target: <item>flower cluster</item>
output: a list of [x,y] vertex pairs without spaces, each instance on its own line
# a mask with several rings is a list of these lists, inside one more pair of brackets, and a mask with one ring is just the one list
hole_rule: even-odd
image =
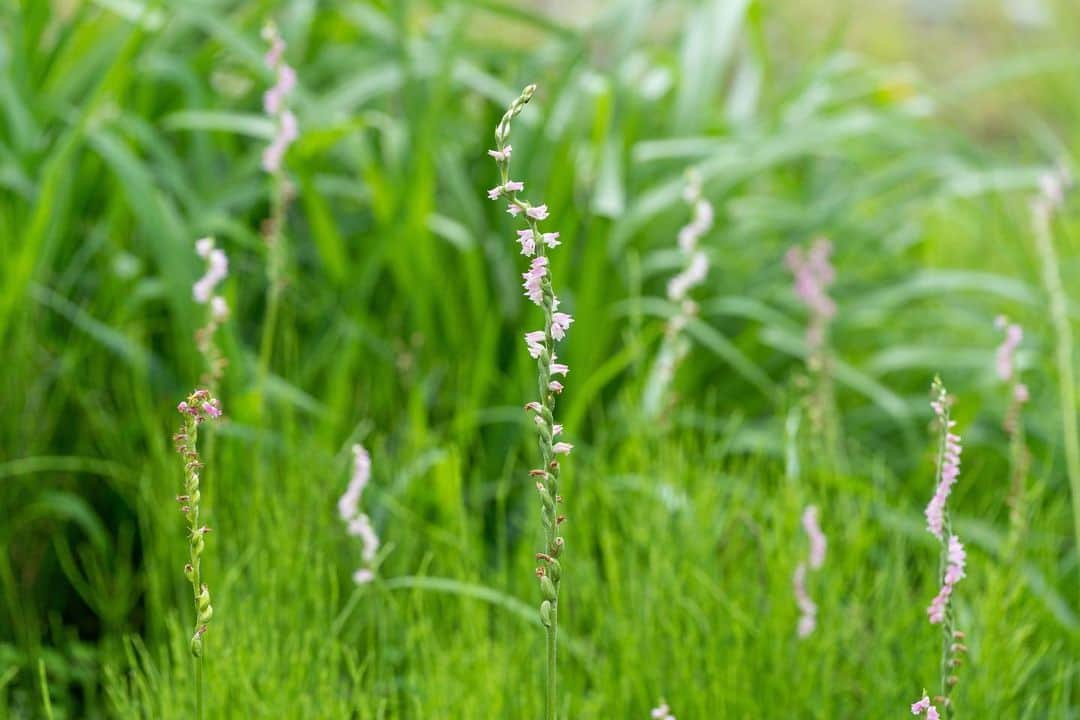
[[655,720],[676,720],[676,716],[671,711],[668,704],[666,702],[662,702],[659,706],[651,710],[651,717]]
[[[701,177],[695,172],[690,172],[684,194],[684,199],[694,209],[691,221],[680,230],[677,237],[678,246],[685,258],[685,263],[681,272],[671,278],[666,289],[669,300],[680,303],[685,301],[690,290],[699,285],[705,280],[709,268],[707,256],[698,246],[701,237],[712,228],[714,220],[714,210],[712,204],[703,197]],[[685,314],[693,314],[693,305],[684,308]]]
[[684,260],[682,270],[671,278],[667,286],[667,298],[679,307],[676,314],[671,317],[666,326],[664,338],[646,386],[644,401],[645,416],[654,417],[659,413],[664,396],[673,379],[678,364],[688,351],[687,342],[679,335],[698,311],[697,304],[688,297],[690,291],[702,283],[707,276],[709,267],[707,255],[698,247],[701,237],[712,228],[714,216],[713,205],[703,197],[701,179],[697,172],[691,171],[687,177],[687,184],[683,194],[684,200],[692,207],[693,215],[689,223],[680,229],[676,240]]
[[204,422],[219,419],[222,414],[219,403],[207,389],[197,389],[178,405],[177,410],[184,418],[184,424],[173,437],[176,449],[184,461],[184,484],[183,493],[175,497],[187,522],[189,537],[189,561],[184,567],[184,575],[192,585],[196,612],[196,623],[190,642],[190,651],[195,658],[201,658],[203,651],[203,639],[213,614],[208,587],[201,579],[201,556],[205,548],[205,538],[211,529],[200,523],[200,472],[203,467],[197,449],[198,426]]
[[214,239],[210,237],[205,237],[196,241],[196,254],[205,260],[207,265],[205,274],[193,285],[192,292],[194,299],[201,304],[210,303],[213,316],[219,316],[222,320],[228,313],[228,308],[223,298],[213,293],[216,288],[228,275],[228,259],[223,250],[216,248]]
[[193,285],[193,297],[202,305],[209,305],[209,311],[206,325],[196,331],[195,338],[196,344],[206,363],[207,371],[203,378],[203,383],[212,388],[216,386],[224,372],[226,362],[215,342],[215,336],[220,325],[228,319],[229,307],[224,297],[213,292],[228,274],[228,259],[223,250],[216,248],[214,239],[210,237],[203,237],[196,242],[196,253],[207,262],[206,274]]
[[537,388],[541,398],[524,405],[536,425],[541,459],[540,467],[530,471],[541,500],[541,517],[545,535],[544,549],[535,556],[541,564],[536,570],[543,599],[540,608],[541,619],[547,633],[547,718],[554,718],[556,711],[556,686],[558,607],[561,567],[559,559],[565,547],[560,528],[565,520],[558,507],[563,501],[559,491],[561,469],[559,455],[569,455],[574,445],[559,439],[564,427],[554,421],[555,399],[564,389],[559,377],[565,378],[569,371],[568,365],[558,362],[554,344],[563,339],[574,320],[572,316],[560,310],[560,302],[552,286],[548,251],[561,245],[558,232],[543,232],[538,224],[550,217],[546,204],[533,204],[519,197],[525,183],[509,179],[512,146],[508,142],[512,121],[532,98],[536,86],[530,84],[509,107],[495,130],[496,148],[487,152],[497,163],[501,183],[487,192],[490,199],[506,198],[508,212],[515,217],[522,216],[527,227],[516,232],[521,254],[531,258],[528,270],[522,274],[524,295],[544,312],[544,328],[524,334],[528,354],[537,362]]
[[836,314],[836,305],[826,292],[835,279],[835,272],[830,261],[832,249],[831,243],[825,238],[817,238],[807,252],[798,247],[791,247],[785,257],[785,262],[795,279],[794,292],[810,312],[810,321],[807,328],[806,339],[808,357],[812,361],[819,357],[824,348],[828,323]]
[[911,714],[917,716],[926,713],[927,720],[940,720],[940,714],[936,707],[932,705],[929,696],[924,692],[923,698],[911,705]]
[[285,44],[276,26],[268,23],[263,30],[263,38],[269,43],[270,47],[264,58],[266,66],[275,73],[275,84],[264,93],[263,100],[264,111],[275,123],[275,134],[270,144],[264,151],[262,158],[262,166],[267,173],[274,174],[280,172],[284,156],[288,148],[299,137],[297,119],[288,106],[288,99],[296,85],[297,80],[295,70],[284,61]]
[[360,510],[359,505],[364,490],[370,481],[371,469],[371,458],[366,449],[360,444],[355,444],[352,449],[354,457],[353,473],[345,492],[338,501],[339,515],[347,525],[347,532],[354,537],[360,537],[362,544],[362,557],[364,566],[354,571],[353,578],[358,585],[370,582],[374,579],[374,563],[381,543],[368,515]]
[[946,502],[959,475],[960,457],[962,451],[961,438],[951,430],[955,427],[955,421],[949,419],[949,409],[951,401],[939,381],[935,381],[935,399],[931,401],[931,406],[942,429],[942,443],[939,467],[938,481],[935,492],[925,510],[928,531],[942,541],[945,521]]
[[810,597],[806,585],[808,569],[818,570],[823,566],[827,544],[826,538],[820,527],[818,519],[818,507],[811,505],[804,510],[802,517],[802,525],[807,535],[810,546],[807,562],[800,562],[796,567],[793,578],[793,586],[796,603],[800,611],[800,616],[797,627],[797,634],[801,639],[810,635],[816,627],[817,607]]
[[966,551],[956,535],[951,535],[948,540],[946,554],[946,567],[941,588],[938,594],[932,601],[927,611],[929,619],[932,624],[939,624],[944,622],[948,603],[954,587],[957,582],[965,577]]

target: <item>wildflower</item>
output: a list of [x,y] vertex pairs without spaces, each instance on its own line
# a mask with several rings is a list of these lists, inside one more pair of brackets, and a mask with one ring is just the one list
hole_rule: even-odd
[[809,564],[811,568],[818,569],[822,567],[825,557],[827,541],[818,523],[818,508],[812,504],[805,509],[802,518],[802,523],[810,542]]
[[802,525],[810,543],[809,557],[806,563],[798,563],[793,578],[793,586],[796,604],[801,612],[797,627],[798,637],[805,638],[816,628],[817,606],[810,598],[806,585],[808,569],[820,569],[824,563],[827,541],[818,524],[818,508],[811,504],[802,513]]
[[531,262],[529,271],[522,274],[524,280],[523,287],[525,290],[525,295],[536,305],[542,305],[544,293],[542,285],[544,279],[548,273],[548,260],[546,256],[541,255],[534,258]]
[[284,61],[285,43],[275,25],[269,23],[263,30],[263,38],[271,45],[264,59],[265,63],[275,74],[275,84],[264,93],[263,100],[264,112],[275,121],[275,134],[263,154],[262,161],[263,169],[270,174],[276,174],[281,171],[283,158],[288,148],[298,137],[298,124],[295,116],[288,108],[288,98],[296,86],[296,71]]
[[799,563],[796,567],[793,577],[793,587],[797,605],[801,613],[797,627],[797,634],[801,639],[810,635],[816,627],[817,606],[811,599],[806,588],[806,580],[807,568],[805,563]]
[[552,329],[551,327],[552,337],[556,340],[560,340],[564,339],[566,333],[573,321],[572,316],[566,313],[560,312],[554,312],[552,315]]
[[545,348],[544,344],[546,339],[544,331],[531,331],[525,335],[525,340],[529,354],[532,358],[537,359],[541,356]]
[[674,301],[679,301],[685,298],[689,290],[703,282],[707,276],[708,268],[708,260],[704,253],[697,252],[692,255],[689,265],[680,273],[672,278],[668,284],[668,298]]
[[[952,532],[950,516],[947,509],[946,500],[958,475],[960,447],[960,437],[952,431],[956,423],[951,420],[950,413],[953,401],[939,378],[934,378],[931,405],[936,417],[939,435],[938,468],[935,493],[926,510],[929,531],[941,541],[941,587],[926,610],[929,622],[941,625],[944,638],[941,661],[942,675],[942,701],[947,708],[950,701],[950,693],[957,681],[950,669],[959,664],[959,656],[967,650],[959,641],[964,635],[955,628],[951,604],[956,584],[965,577],[966,552],[958,537]],[[928,718],[937,717],[937,710],[924,704]],[[913,713],[918,714],[915,704],[912,708]]]
[[338,501],[338,511],[341,518],[346,523],[348,535],[361,538],[362,547],[361,552],[364,566],[353,573],[353,579],[358,584],[363,584],[374,579],[373,566],[381,543],[368,515],[361,511],[359,505],[364,490],[370,482],[371,470],[371,458],[367,450],[361,444],[355,444],[352,449],[354,458],[352,475],[345,492]]
[[929,697],[925,693],[922,699],[911,705],[911,713],[914,715],[920,715],[925,712],[928,720],[940,720],[940,716],[936,707],[932,705]]
[[207,268],[205,274],[194,284],[192,289],[194,299],[202,305],[210,302],[214,289],[224,280],[228,273],[228,259],[223,250],[215,248],[213,238],[206,237],[196,241],[196,251],[198,255],[207,261]]
[[[207,389],[197,389],[176,407],[185,420],[174,437],[175,446],[184,463],[184,478],[183,493],[176,498],[187,523],[189,558],[184,567],[184,575],[191,584],[194,598],[195,619],[193,632],[189,644],[189,649],[195,661],[197,676],[201,674],[203,653],[205,647],[203,639],[214,613],[208,586],[202,581],[201,558],[205,548],[205,539],[210,530],[201,520],[201,471],[203,467],[198,451],[197,440],[199,427],[202,423],[215,420],[221,417],[220,403]],[[196,681],[196,706],[202,708],[202,685]]]
[[670,708],[666,702],[663,702],[657,707],[651,710],[651,717],[655,720],[676,720],[676,717],[671,712]]
[[[573,319],[569,314],[558,311],[558,300],[552,287],[547,251],[558,246],[559,233],[541,233],[538,223],[549,218],[548,205],[532,205],[513,196],[506,210],[515,217],[524,212],[527,230],[518,230],[518,240],[524,255],[532,257],[528,272],[523,273],[525,295],[544,312],[544,329],[526,334],[525,339],[530,356],[537,360],[538,386],[541,391],[541,398],[526,405],[538,430],[543,468],[531,471],[530,476],[544,478],[536,485],[540,498],[545,540],[543,551],[535,555],[542,565],[535,570],[541,589],[540,618],[547,632],[547,719],[555,718],[556,711],[557,636],[560,582],[563,570],[559,556],[563,554],[564,542],[559,529],[566,516],[558,514],[560,470],[558,456],[569,454],[573,446],[565,441],[554,442],[553,437],[562,434],[563,428],[552,420],[556,396],[564,387],[552,376],[568,374],[568,366],[557,362],[554,348],[547,345],[564,339]],[[495,133],[497,148],[487,152],[498,164],[502,187],[516,193],[524,186],[509,179],[510,146],[508,142],[512,121],[532,98],[536,86],[529,85],[510,106],[497,126]]]
[[518,240],[522,249],[521,254],[531,258],[535,254],[536,246],[536,238],[531,229],[517,230]]
[[1006,317],[999,315],[996,319],[995,323],[997,327],[1005,332],[1005,338],[996,351],[996,368],[999,379],[1003,381],[1009,381],[1013,377],[1015,365],[1015,352],[1023,337],[1022,327],[1014,323],[1009,323]]

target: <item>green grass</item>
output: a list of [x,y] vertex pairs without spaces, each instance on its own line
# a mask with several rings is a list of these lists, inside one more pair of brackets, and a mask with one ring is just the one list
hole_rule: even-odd
[[[577,319],[560,354],[572,368],[558,414],[575,449],[566,465],[567,571],[561,593],[560,718],[644,718],[662,696],[679,718],[902,717],[923,688],[936,688],[939,635],[923,611],[936,591],[937,542],[923,529],[922,510],[934,487],[927,387],[937,372],[959,399],[954,412],[966,441],[962,475],[950,505],[970,561],[956,601],[971,652],[956,692],[957,718],[1080,718],[1080,570],[1064,459],[1054,334],[1025,206],[1041,170],[1080,144],[1074,50],[1080,13],[1062,2],[1058,24],[1020,36],[996,25],[988,56],[950,77],[948,57],[925,76],[888,60],[901,48],[929,66],[914,24],[891,45],[873,41],[896,22],[868,12],[800,33],[800,15],[762,2],[615,0],[590,25],[500,2],[14,2],[0,5],[0,348],[0,718],[191,718],[194,712],[184,522],[173,501],[183,480],[169,437],[181,421],[174,409],[203,371],[192,336],[201,319],[189,291],[200,270],[193,240],[212,232],[231,257],[224,351],[230,362],[220,394],[229,421],[206,433],[203,515],[214,529],[202,564],[216,610],[206,641],[206,718],[540,718],[545,647],[533,567],[542,529],[527,471],[535,455],[524,404],[535,377],[520,338],[537,320],[521,293],[511,219],[482,195],[497,177],[486,151],[503,108],[528,81],[540,89],[514,128],[514,171],[551,210],[564,244],[551,261],[564,303]],[[286,274],[267,383],[259,382],[267,253],[258,232],[272,190],[258,163],[270,128],[261,115],[261,25],[275,8],[297,70],[301,138],[286,160],[297,194],[288,216]],[[816,454],[798,403],[804,317],[780,258],[820,232],[836,245],[838,318],[832,331],[843,458]],[[673,238],[688,216],[679,192],[692,164],[717,208],[717,227],[704,241],[712,266],[669,418],[655,426],[641,419],[643,389],[670,307],[662,290],[679,263]],[[1030,533],[1015,559],[1004,553],[1009,482],[1005,389],[993,378],[994,316],[1002,311],[1025,326],[1020,364],[1033,395],[1025,418],[1032,447]],[[385,544],[377,583],[357,589],[349,579],[360,552],[335,513],[354,441],[371,448],[375,475],[364,501]],[[806,551],[798,514],[810,502],[820,505],[830,553],[809,587],[820,608],[818,632],[800,643],[790,575]],[[1074,320],[1080,214],[1072,197],[1054,230],[1069,315]],[[847,38],[882,53],[845,53]],[[963,17],[952,39],[965,48]]]

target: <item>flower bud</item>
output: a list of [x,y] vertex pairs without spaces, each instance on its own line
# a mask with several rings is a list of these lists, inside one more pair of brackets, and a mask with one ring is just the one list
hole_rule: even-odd
[[552,607],[550,602],[548,600],[544,600],[540,607],[540,613],[542,624],[546,627],[551,627],[552,623],[551,618],[551,611]]
[[540,583],[542,594],[546,600],[554,602],[557,598],[557,593],[554,585],[550,577],[546,574],[540,577]]
[[188,581],[194,583],[195,581],[195,573],[192,564],[189,563],[184,565],[184,575]]
[[201,631],[196,631],[191,640],[190,645],[190,650],[193,657],[197,658],[201,658],[203,653],[203,643],[201,635],[202,635]]

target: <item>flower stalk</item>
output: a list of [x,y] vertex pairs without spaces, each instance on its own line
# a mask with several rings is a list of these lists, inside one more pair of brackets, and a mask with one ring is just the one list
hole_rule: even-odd
[[961,664],[967,649],[964,643],[964,633],[957,629],[953,599],[954,586],[965,577],[966,552],[958,537],[954,534],[946,501],[959,475],[961,447],[961,438],[953,432],[956,423],[950,416],[953,399],[948,393],[940,378],[934,377],[931,406],[935,415],[939,436],[936,466],[936,490],[925,511],[928,531],[938,539],[941,545],[938,573],[942,583],[940,590],[927,609],[929,623],[942,626],[942,639],[940,669],[941,681],[940,693],[935,699],[942,708],[945,719],[953,718],[952,690],[958,682],[956,671]]
[[215,247],[215,240],[210,237],[203,237],[196,242],[196,253],[207,262],[206,272],[193,286],[193,297],[199,304],[207,307],[207,320],[205,325],[197,330],[195,335],[196,345],[205,362],[206,368],[202,378],[202,384],[212,392],[217,389],[223,375],[227,363],[216,341],[217,330],[229,317],[229,307],[224,297],[214,292],[216,288],[225,278],[228,272],[228,259],[224,251]]
[[698,314],[698,306],[689,296],[690,291],[705,281],[709,269],[708,257],[699,247],[699,240],[713,227],[714,207],[703,195],[701,175],[692,169],[687,175],[687,184],[682,197],[693,210],[692,220],[680,229],[676,240],[684,263],[681,270],[668,281],[667,298],[679,309],[668,321],[660,348],[646,384],[643,402],[644,416],[651,422],[661,415],[667,392],[673,381],[676,369],[689,350],[689,345],[682,332],[686,326]]
[[1070,180],[1061,169],[1048,173],[1042,178],[1040,192],[1031,202],[1032,223],[1036,251],[1040,259],[1043,284],[1049,299],[1050,318],[1055,331],[1059,395],[1062,417],[1062,427],[1067,473],[1069,480],[1072,503],[1076,549],[1080,552],[1080,428],[1077,421],[1076,404],[1076,382],[1073,361],[1073,336],[1069,317],[1068,304],[1059,269],[1061,264],[1053,242],[1052,220],[1054,214],[1064,204],[1065,192]]
[[1029,390],[1020,378],[1016,357],[1016,352],[1023,338],[1023,331],[1020,325],[1011,322],[1003,315],[995,319],[995,326],[1005,334],[1003,340],[996,352],[996,371],[999,379],[1005,383],[1008,390],[1008,407],[1002,424],[1009,441],[1010,473],[1010,489],[1008,498],[1010,529],[1006,542],[1004,555],[1008,558],[1013,558],[1019,548],[1026,529],[1026,478],[1030,463],[1030,453],[1027,445],[1023,422],[1023,408],[1029,399]]
[[298,121],[289,106],[289,97],[297,85],[296,71],[284,61],[286,45],[276,25],[270,22],[264,27],[262,37],[270,45],[264,59],[265,65],[275,74],[275,84],[264,93],[263,104],[266,115],[274,122],[275,133],[270,143],[263,151],[262,168],[271,178],[270,216],[263,223],[262,234],[268,251],[266,305],[266,318],[263,326],[258,363],[258,374],[260,389],[260,408],[268,375],[280,305],[285,262],[284,229],[286,213],[294,191],[284,169],[284,160],[287,150],[299,136]]
[[194,629],[188,646],[194,661],[196,718],[202,718],[203,699],[202,680],[205,645],[204,637],[213,614],[210,593],[207,585],[202,581],[201,558],[205,548],[205,538],[212,531],[200,520],[201,500],[200,474],[203,467],[197,448],[198,428],[201,423],[219,418],[222,414],[219,402],[206,389],[197,389],[178,405],[177,409],[184,418],[184,423],[174,437],[175,448],[184,461],[184,478],[183,493],[175,497],[187,522],[189,541],[189,559],[184,568],[184,575],[192,586],[195,615]]
[[535,556],[540,565],[535,569],[541,592],[540,616],[546,632],[546,682],[545,703],[547,720],[557,719],[557,669],[559,594],[563,572],[560,559],[565,545],[560,529],[566,518],[560,511],[560,455],[568,455],[574,446],[559,439],[564,427],[554,421],[555,400],[564,387],[557,377],[565,377],[570,369],[558,361],[554,345],[563,339],[574,318],[559,309],[559,300],[553,289],[549,267],[548,252],[560,245],[559,232],[543,232],[539,224],[548,218],[548,207],[542,204],[534,205],[518,196],[525,186],[522,182],[511,180],[509,170],[512,147],[509,143],[511,123],[533,96],[536,85],[529,85],[511,104],[495,130],[496,148],[487,152],[497,162],[501,183],[487,192],[489,199],[497,200],[504,197],[508,200],[507,213],[523,219],[527,228],[517,231],[521,254],[530,258],[529,270],[523,273],[525,296],[543,311],[544,329],[526,333],[525,338],[527,350],[537,364],[537,388],[540,399],[524,406],[532,417],[536,427],[541,466],[531,472],[541,501],[541,516],[544,533],[544,549]]

